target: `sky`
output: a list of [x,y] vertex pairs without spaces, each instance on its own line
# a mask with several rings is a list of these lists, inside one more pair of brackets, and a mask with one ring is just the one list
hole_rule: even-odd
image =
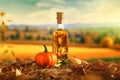
[[60,12],[60,11],[64,12],[64,18],[65,16],[64,23],[70,24],[75,23],[115,23],[120,24],[120,0],[0,0],[0,12],[4,11],[6,14],[4,18],[5,20],[9,19],[13,21],[11,22],[6,22],[9,24],[28,24],[32,25],[45,24],[56,24],[56,12]]

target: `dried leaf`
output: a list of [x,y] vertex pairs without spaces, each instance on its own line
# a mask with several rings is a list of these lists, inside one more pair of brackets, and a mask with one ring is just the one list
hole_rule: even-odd
[[5,12],[1,12],[0,15],[0,16],[4,16],[5,14]]
[[7,54],[9,51],[10,50],[6,50],[1,54]]
[[15,70],[12,66],[12,72],[15,72]]
[[16,69],[16,77],[22,75],[22,72],[20,70]]
[[16,58],[16,61],[20,61],[20,59],[18,58]]
[[0,72],[1,74],[2,70],[0,67]]
[[11,50],[11,54],[15,57],[15,53],[12,51]]

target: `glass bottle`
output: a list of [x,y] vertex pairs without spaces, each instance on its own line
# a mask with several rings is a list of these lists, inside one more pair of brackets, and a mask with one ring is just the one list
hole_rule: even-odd
[[53,32],[53,51],[57,56],[57,60],[58,58],[57,63],[57,64],[61,63],[66,64],[67,63],[68,55],[68,43],[67,45],[68,41],[68,33],[64,30],[64,26],[62,22],[63,18],[63,12],[59,12],[55,13],[57,14],[57,28],[55,32]]

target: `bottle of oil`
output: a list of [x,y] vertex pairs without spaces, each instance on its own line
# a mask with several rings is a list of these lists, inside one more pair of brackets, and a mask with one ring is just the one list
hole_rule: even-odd
[[55,32],[53,32],[53,51],[57,56],[57,60],[58,58],[57,63],[58,64],[62,63],[65,64],[67,63],[68,55],[68,43],[67,45],[68,41],[68,33],[64,30],[64,26],[62,22],[62,21],[64,17],[63,16],[63,12],[58,12],[56,13],[57,15],[57,28]]

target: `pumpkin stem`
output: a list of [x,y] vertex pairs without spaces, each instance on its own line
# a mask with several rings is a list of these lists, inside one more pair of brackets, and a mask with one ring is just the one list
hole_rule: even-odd
[[44,52],[48,52],[46,45],[43,44],[44,48]]

